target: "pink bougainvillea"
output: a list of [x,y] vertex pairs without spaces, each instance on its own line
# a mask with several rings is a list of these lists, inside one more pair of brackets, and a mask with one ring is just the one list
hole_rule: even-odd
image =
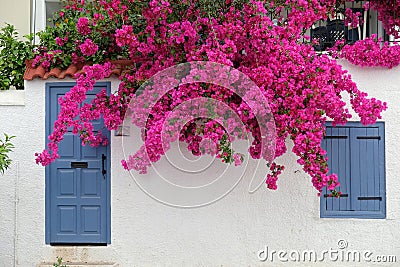
[[80,51],[81,49],[82,54],[86,56],[90,56],[94,55],[97,51],[98,50],[98,46],[90,39],[86,39],[84,43],[80,45],[79,46]]
[[344,21],[345,25],[352,27],[350,28],[354,28],[358,27],[364,23],[363,19],[361,17],[361,13],[359,12],[353,12],[352,9],[348,8],[345,11],[345,19]]
[[400,37],[399,29],[400,23],[400,0],[369,0],[369,7],[378,11],[378,16],[379,20],[381,20],[384,27],[388,34],[392,35],[396,37]]
[[[348,93],[352,107],[364,124],[374,123],[386,108],[386,104],[360,91],[347,72],[331,57],[317,54],[310,43],[301,42],[305,29],[334,11],[336,0],[238,1],[215,1],[213,9],[202,8],[201,1],[192,0],[182,1],[121,1],[111,1],[98,1],[94,23],[99,28],[101,15],[105,20],[121,23],[113,31],[109,50],[126,52],[125,57],[133,61],[131,72],[124,74],[117,92],[109,96],[102,92],[90,103],[78,108],[85,98],[85,92],[92,89],[95,81],[106,77],[111,67],[109,63],[86,67],[84,73],[78,77],[76,86],[60,100],[61,112],[54,126],[54,132],[49,136],[50,142],[47,150],[37,154],[37,163],[48,165],[57,158],[58,145],[69,127],[73,127],[75,134],[79,134],[84,144],[99,145],[106,142],[102,136],[93,132],[90,122],[103,116],[107,129],[115,129],[120,124],[129,109],[133,110],[132,121],[143,129],[142,134],[144,145],[133,155],[122,161],[123,168],[145,173],[152,163],[159,160],[169,147],[168,143],[178,139],[187,143],[190,151],[195,155],[206,153],[215,155],[224,162],[240,165],[244,156],[231,149],[229,144],[235,140],[245,138],[245,133],[251,135],[250,155],[254,158],[262,158],[266,160],[270,170],[266,177],[267,188],[276,189],[278,177],[285,168],[274,161],[287,152],[286,141],[289,137],[294,143],[292,151],[298,156],[298,162],[310,176],[313,185],[320,192],[325,186],[337,197],[335,189],[339,184],[336,174],[329,175],[325,152],[320,145],[325,132],[324,124],[328,118],[335,124],[344,124],[351,116],[342,97],[342,93]],[[236,88],[242,80],[236,80],[225,72],[214,72],[215,77],[226,81],[227,87],[211,84],[185,82],[203,79],[202,74],[183,69],[182,74],[173,76],[159,83],[165,87],[172,86],[164,95],[145,92],[135,93],[143,83],[161,71],[181,63],[199,61],[216,62],[236,69],[248,77],[259,87],[262,97],[253,96],[251,91],[243,93],[247,100],[227,88]],[[392,59],[399,57],[398,49],[386,46],[380,47],[371,38],[358,45],[343,47],[335,56],[343,56],[356,64],[369,66],[378,61],[381,66],[393,67],[400,61],[388,62],[384,57]],[[186,114],[175,111],[176,107],[185,107],[184,102],[200,97],[206,97],[225,104],[233,113],[222,113],[223,109],[205,105],[208,111],[230,121],[226,125],[213,118],[191,119],[179,128],[177,120]],[[271,143],[266,142],[267,149],[262,149],[265,142],[257,116],[263,103],[268,103],[274,122],[276,140],[273,144],[274,155],[272,160],[268,160]],[[96,40],[87,38],[78,45],[83,56],[92,56],[99,50]],[[77,28],[82,35],[88,34],[88,20],[80,19]],[[147,101],[156,100],[147,117],[138,111],[148,108]],[[68,11],[75,10],[81,12],[86,8],[78,3],[71,3]],[[234,121],[233,114],[239,118],[244,128]],[[363,53],[366,57],[356,58],[357,53]],[[287,11],[287,16],[281,17],[283,9]],[[134,108],[128,105],[132,99]]]
[[79,33],[83,35],[87,35],[91,33],[91,30],[89,24],[89,19],[85,17],[82,17],[78,19],[77,28]]
[[346,44],[342,41],[338,41],[332,49],[332,56],[336,57],[344,58],[355,65],[371,67],[376,67],[380,66],[383,67],[392,68],[400,64],[400,46],[396,44],[398,43],[390,44],[387,42],[382,42],[382,38],[377,38],[377,35],[373,34],[371,37],[367,37],[366,39],[358,41],[352,45]]

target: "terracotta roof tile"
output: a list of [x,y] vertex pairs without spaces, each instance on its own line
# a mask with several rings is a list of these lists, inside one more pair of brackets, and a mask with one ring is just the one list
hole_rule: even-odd
[[[43,80],[46,80],[52,77],[60,79],[64,79],[68,76],[75,79],[75,75],[83,72],[84,64],[74,64],[70,65],[67,69],[63,70],[58,68],[54,68],[47,72],[41,65],[36,67],[32,67],[33,60],[26,60],[26,69],[24,75],[24,79],[29,81],[34,79],[39,78]],[[134,62],[131,60],[116,60],[114,61],[110,61],[114,66],[109,77],[113,75],[119,76],[129,71],[128,67],[133,66]]]

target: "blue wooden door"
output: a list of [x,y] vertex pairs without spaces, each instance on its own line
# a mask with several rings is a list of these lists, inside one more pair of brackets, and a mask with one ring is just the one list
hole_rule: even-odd
[[[75,244],[105,244],[110,242],[110,165],[109,146],[92,147],[89,145],[83,146],[79,136],[74,136],[70,130],[59,145],[59,159],[46,168],[46,242],[52,244],[62,243]],[[51,83],[46,86],[46,131],[49,135],[60,110],[58,99],[71,89],[74,84],[70,83]],[[110,83],[97,83],[93,91],[88,92],[86,102],[90,102],[95,96],[99,92],[105,87],[110,94]],[[109,140],[110,134],[104,126],[102,119],[93,123],[95,131],[101,131]]]

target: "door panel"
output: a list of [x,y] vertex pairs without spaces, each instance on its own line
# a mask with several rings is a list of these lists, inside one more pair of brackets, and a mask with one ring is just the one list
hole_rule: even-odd
[[[52,244],[58,244],[67,243],[71,244],[80,243],[105,244],[110,242],[110,195],[109,146],[92,147],[89,145],[83,146],[79,137],[72,134],[70,130],[59,144],[59,152],[60,158],[46,168],[46,242]],[[46,131],[48,135],[53,128],[54,123],[60,110],[58,98],[64,95],[75,84],[67,83],[54,83],[46,85]],[[105,87],[110,94],[110,83],[98,83],[92,91],[88,92],[88,96],[85,102],[89,102]],[[103,135],[109,138],[111,133],[103,125],[103,119],[94,122],[95,131],[102,131]]]

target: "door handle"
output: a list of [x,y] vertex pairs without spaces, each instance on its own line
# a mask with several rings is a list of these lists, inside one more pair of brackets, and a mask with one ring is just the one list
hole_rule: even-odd
[[106,179],[106,176],[105,176],[107,172],[106,173],[105,165],[106,157],[103,153],[102,156],[102,174],[104,179]]

